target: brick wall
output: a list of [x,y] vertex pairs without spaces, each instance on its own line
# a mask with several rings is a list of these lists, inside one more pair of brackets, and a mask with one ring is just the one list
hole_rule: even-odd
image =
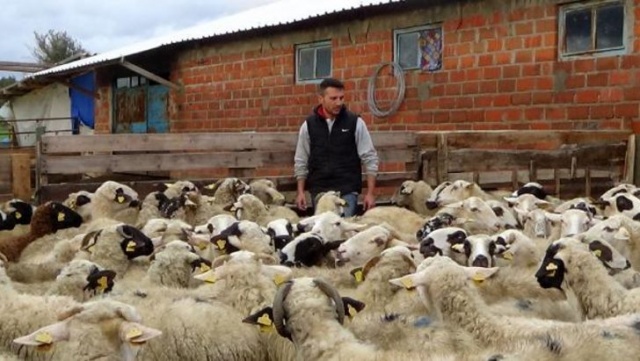
[[[416,9],[403,13],[376,17],[289,33],[202,46],[180,53],[173,65],[171,80],[185,85],[183,92],[172,92],[170,108],[172,132],[257,130],[262,131],[295,131],[316,101],[315,85],[294,84],[294,44],[331,39],[333,52],[333,76],[345,80],[347,87],[347,100],[351,109],[362,113],[371,128],[375,130],[598,129],[632,129],[634,124],[640,124],[640,20],[635,20],[631,55],[558,61],[558,1],[528,0],[489,0],[475,4],[454,4],[441,8]],[[383,119],[371,117],[367,104],[368,77],[380,63],[392,60],[392,29],[428,24],[442,21],[444,36],[443,70],[434,72],[408,71],[405,76],[407,87],[405,100],[396,115]],[[393,95],[395,82],[387,71],[378,80],[378,96],[382,103]],[[98,105],[96,121],[100,128],[109,118],[109,107]],[[630,19],[640,19],[640,0],[629,0],[635,12]],[[101,102],[108,101],[110,93],[101,92]]]

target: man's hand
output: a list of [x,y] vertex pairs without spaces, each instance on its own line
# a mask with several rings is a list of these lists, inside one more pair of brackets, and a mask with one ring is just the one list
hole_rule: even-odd
[[376,203],[375,202],[375,197],[373,194],[369,193],[367,193],[364,198],[363,201],[363,207],[365,211],[375,207]]
[[306,210],[307,206],[306,198],[304,193],[297,192],[296,204],[298,208],[299,209],[303,211]]

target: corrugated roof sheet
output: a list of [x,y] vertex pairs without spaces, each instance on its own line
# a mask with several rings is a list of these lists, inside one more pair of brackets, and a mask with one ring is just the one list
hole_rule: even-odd
[[54,67],[35,73],[31,76],[36,78],[43,75],[60,73],[78,68],[83,68],[87,66],[113,61],[127,56],[140,53],[167,45],[208,38],[251,30],[262,29],[289,24],[329,14],[371,6],[407,1],[405,0],[331,0],[315,1],[283,0],[227,16],[170,34],[102,53],[85,59]]

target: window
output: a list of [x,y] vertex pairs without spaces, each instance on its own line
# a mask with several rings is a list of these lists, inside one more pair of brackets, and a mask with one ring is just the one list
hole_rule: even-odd
[[442,69],[442,59],[443,39],[441,26],[424,26],[394,31],[394,61],[398,63],[404,70],[415,69],[420,69],[424,71],[436,71]]
[[608,1],[589,4],[572,4],[561,9],[560,18],[560,33],[562,56],[570,56],[592,54],[607,54],[624,52],[625,48],[624,34],[625,30],[625,7],[622,0]]
[[131,76],[129,77],[121,77],[116,79],[116,87],[117,89],[126,88],[132,88],[145,85],[147,79],[143,77],[139,76]]
[[309,82],[320,81],[323,79],[331,76],[332,62],[331,43],[327,41],[328,42],[322,42],[309,44],[299,45],[296,48],[296,80],[299,82]]

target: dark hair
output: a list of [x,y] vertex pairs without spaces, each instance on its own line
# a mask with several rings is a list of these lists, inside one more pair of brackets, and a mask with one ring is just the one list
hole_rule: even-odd
[[333,78],[325,78],[319,85],[318,90],[320,94],[324,94],[325,90],[330,87],[331,87],[343,90],[345,89],[344,83],[337,79]]

